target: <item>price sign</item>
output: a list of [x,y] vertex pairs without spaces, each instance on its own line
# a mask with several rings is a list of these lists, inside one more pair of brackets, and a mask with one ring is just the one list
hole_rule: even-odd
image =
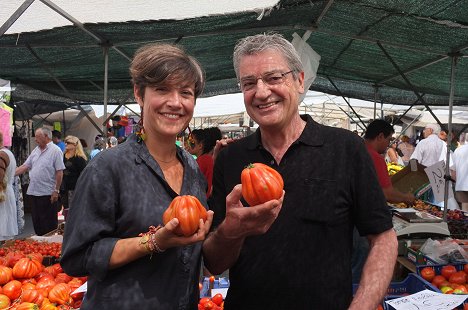
[[397,310],[450,310],[462,304],[467,297],[466,295],[455,295],[451,294],[447,295],[441,293],[437,293],[426,289],[422,291],[415,294],[404,297],[391,300],[385,302]]
[[[442,160],[435,164],[424,169],[430,181],[431,186],[434,194],[435,201],[439,202],[444,201],[445,187],[445,181],[444,177],[445,173],[445,162]],[[449,184],[449,198],[454,196],[451,181]]]

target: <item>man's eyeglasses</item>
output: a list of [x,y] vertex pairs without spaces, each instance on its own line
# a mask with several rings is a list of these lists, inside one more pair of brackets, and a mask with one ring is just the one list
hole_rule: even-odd
[[277,72],[263,74],[259,77],[249,77],[241,79],[239,85],[242,91],[249,91],[255,89],[257,85],[259,79],[261,79],[266,85],[273,86],[278,85],[284,83],[284,79],[287,74],[294,72],[294,70],[290,70],[292,71],[284,72],[285,73]]

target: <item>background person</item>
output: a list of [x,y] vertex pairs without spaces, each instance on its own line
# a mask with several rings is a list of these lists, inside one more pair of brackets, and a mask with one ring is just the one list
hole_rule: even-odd
[[106,144],[104,140],[105,139],[98,137],[100,138],[97,138],[94,144],[93,149],[90,153],[90,159],[94,158],[96,155],[104,149],[106,148]]
[[386,151],[387,147],[392,139],[394,132],[393,126],[384,120],[377,119],[371,122],[368,126],[364,137],[366,146],[371,158],[378,177],[378,181],[387,201],[393,203],[398,203],[403,202],[410,205],[414,202],[415,198],[412,193],[403,193],[393,187],[391,180],[389,176],[386,163],[382,154]]
[[201,171],[205,177],[207,181],[207,197],[210,197],[212,189],[213,165],[214,167],[213,154],[213,150],[216,144],[216,141],[221,139],[221,133],[219,129],[215,127],[210,128],[200,129],[194,129],[189,137],[189,151],[191,154],[196,156],[196,160],[199,166]]
[[465,134],[464,139],[465,139],[465,143],[457,148],[454,152],[453,157],[453,162],[451,166],[452,177],[456,180],[455,187],[455,196],[457,201],[461,204],[462,210],[468,211],[468,142],[468,134]]
[[401,141],[398,145],[398,147],[401,151],[403,154],[402,159],[405,166],[407,166],[409,162],[411,156],[414,151],[415,148],[413,144],[410,143],[410,138],[406,135],[402,135],[400,139]]
[[[237,43],[234,52],[234,68],[241,87],[247,113],[260,127],[254,134],[230,144],[218,153],[215,163],[213,185],[213,206],[216,228],[203,243],[204,262],[213,274],[218,274],[229,268],[230,287],[224,305],[227,309],[375,309],[385,294],[391,278],[397,254],[397,243],[390,214],[362,139],[351,131],[324,126],[312,120],[310,115],[299,116],[300,95],[305,91],[303,66],[292,44],[278,34],[263,34],[245,38]],[[240,175],[245,166],[254,162],[261,162],[277,170],[284,179],[284,198],[245,208],[241,196]],[[352,231],[354,226],[371,241],[370,251],[359,287],[353,300],[351,288],[351,267]]]
[[193,236],[185,237],[176,235],[174,231],[180,223],[175,218],[159,229],[151,229],[146,237],[138,235],[148,231],[149,227],[162,225],[162,215],[174,198],[179,195],[194,195],[206,206],[206,182],[191,154],[175,145],[176,135],[186,129],[193,115],[196,98],[201,94],[204,84],[203,72],[197,61],[175,46],[162,44],[145,46],[137,51],[130,66],[135,98],[141,109],[141,128],[138,135],[131,134],[125,142],[103,152],[89,163],[80,176],[75,191],[73,204],[80,207],[70,209],[63,242],[61,264],[64,270],[71,275],[88,276],[88,288],[81,309],[196,309],[199,298],[199,282],[201,254],[201,244],[211,225],[212,211],[208,211],[208,220],[204,223],[200,220],[198,230]]
[[18,234],[17,207],[13,186],[16,166],[16,161],[12,152],[3,145],[3,135],[0,131],[0,241],[9,239]]
[[74,136],[69,135],[65,139],[65,143],[66,147],[63,158],[65,169],[63,173],[63,188],[64,190],[61,198],[64,210],[63,211],[64,219],[67,220],[68,212],[73,203],[73,196],[77,181],[81,173],[86,166],[87,162],[87,158],[84,152],[80,139]]
[[52,140],[54,144],[58,146],[61,150],[63,153],[65,150],[65,144],[61,139],[62,135],[60,131],[56,130],[53,130],[52,133]]
[[431,166],[438,162],[441,158],[441,154],[446,152],[445,142],[439,138],[438,135],[440,132],[440,126],[437,124],[427,124],[423,131],[424,139],[419,142],[416,146],[414,151],[409,159],[417,159],[419,163],[427,167]]
[[29,170],[30,183],[26,194],[30,196],[33,226],[36,234],[40,236],[45,234],[57,228],[58,222],[57,212],[58,212],[57,206],[61,184],[65,167],[63,161],[63,154],[59,147],[52,142],[52,133],[50,129],[43,127],[35,130],[35,139],[37,146],[31,153],[22,166],[16,168],[15,175],[20,175]]

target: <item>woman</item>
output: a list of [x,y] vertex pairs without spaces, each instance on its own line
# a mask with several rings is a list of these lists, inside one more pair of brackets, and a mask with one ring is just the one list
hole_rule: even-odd
[[415,147],[410,143],[410,139],[407,135],[403,135],[402,137],[401,135],[401,142],[398,146],[398,147],[401,151],[403,154],[402,159],[405,166],[408,165],[410,159],[412,154],[414,151]]
[[387,163],[392,163],[400,165],[403,165],[403,161],[399,154],[398,155],[397,146],[397,140],[395,139],[393,139],[390,144],[390,147],[388,147],[385,158]]
[[69,209],[72,205],[73,195],[76,185],[78,179],[81,173],[85,167],[87,163],[87,158],[84,152],[80,139],[74,136],[69,135],[65,139],[65,150],[63,159],[65,167],[63,174],[63,185],[62,202],[64,209],[63,213],[65,221],[67,218]]
[[0,241],[3,240],[9,239],[18,234],[18,230],[17,211],[16,200],[13,187],[16,165],[16,161],[12,152],[3,146],[3,135],[0,131]]
[[[162,227],[162,214],[177,195],[195,195],[206,207],[206,196],[203,177],[193,157],[175,144],[177,134],[186,129],[193,115],[196,98],[201,94],[204,84],[203,72],[197,61],[175,46],[164,44],[146,46],[137,51],[130,68],[135,98],[141,109],[141,129],[137,135],[130,135],[126,142],[103,152],[88,164],[78,181],[73,202],[80,207],[70,209],[63,242],[61,265],[69,275],[89,275],[87,293],[80,309],[196,309],[199,295],[198,285],[201,255],[201,244],[209,230],[213,215],[209,210],[207,222],[200,221],[198,231],[190,237],[177,236],[174,232],[178,225],[178,219],[173,219]],[[147,236],[138,236],[148,231],[150,226],[159,226],[149,231],[151,243],[151,248]]]
[[94,144],[93,149],[90,153],[90,159],[92,159],[100,152],[104,149],[106,148],[106,144],[103,138],[99,137],[100,138],[97,138]]
[[188,140],[191,154],[196,156],[196,160],[207,182],[207,197],[209,198],[211,194],[212,190],[212,182],[214,161],[213,160],[213,150],[216,144],[216,141],[221,139],[221,133],[219,129],[215,127],[210,128],[193,130],[190,135]]

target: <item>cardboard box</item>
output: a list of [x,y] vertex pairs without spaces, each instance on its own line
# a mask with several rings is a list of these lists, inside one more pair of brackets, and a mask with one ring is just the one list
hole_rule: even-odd
[[415,161],[411,161],[410,164],[392,176],[391,175],[391,180],[394,188],[400,191],[405,193],[410,192],[418,196],[425,192],[430,188],[430,184],[429,179],[424,170],[425,166],[420,164]]

